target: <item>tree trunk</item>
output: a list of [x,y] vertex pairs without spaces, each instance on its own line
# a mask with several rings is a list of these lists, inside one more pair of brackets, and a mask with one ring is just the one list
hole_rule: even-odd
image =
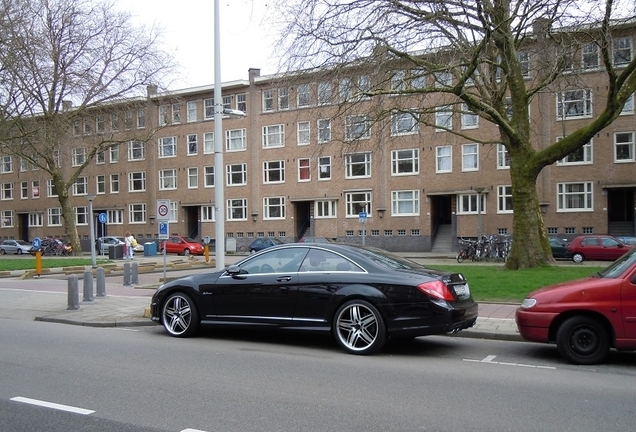
[[513,224],[514,240],[510,256],[506,265],[508,269],[515,270],[523,268],[534,268],[554,262],[540,208],[536,186],[538,171],[530,169],[530,164],[527,159],[521,158],[511,165],[511,176],[513,188]]
[[68,238],[68,240],[72,247],[72,255],[77,256],[81,255],[82,250],[75,222],[75,213],[68,195],[60,193],[59,200],[62,210],[62,216],[64,220],[65,233]]

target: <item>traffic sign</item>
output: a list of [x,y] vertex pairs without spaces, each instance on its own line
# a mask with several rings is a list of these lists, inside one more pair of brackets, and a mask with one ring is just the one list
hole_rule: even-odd
[[364,211],[359,213],[359,219],[360,223],[365,223],[367,220],[367,212]]
[[41,246],[41,239],[38,237],[37,237],[32,240],[32,247],[36,249],[39,249]]
[[158,239],[163,240],[169,239],[168,238],[169,223],[167,220],[163,220],[158,222]]
[[98,215],[98,219],[100,223],[106,223],[107,221],[107,214],[105,213],[101,213]]
[[170,206],[170,200],[157,200],[157,219],[168,219],[169,212]]

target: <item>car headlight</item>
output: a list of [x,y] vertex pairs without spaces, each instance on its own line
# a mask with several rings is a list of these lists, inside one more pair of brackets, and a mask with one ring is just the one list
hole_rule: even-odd
[[532,308],[532,307],[536,305],[537,302],[536,299],[530,298],[526,298],[522,301],[521,306],[521,308],[526,309]]

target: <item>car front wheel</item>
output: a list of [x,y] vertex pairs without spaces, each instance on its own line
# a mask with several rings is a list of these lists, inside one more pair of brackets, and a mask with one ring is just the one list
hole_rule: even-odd
[[603,361],[608,354],[610,346],[610,336],[605,326],[596,318],[584,316],[575,316],[562,323],[557,332],[556,337],[557,348],[563,357],[571,363],[583,365],[597,364]]
[[578,263],[580,263],[584,261],[584,256],[580,253],[575,253],[572,257],[573,262]]
[[386,330],[383,318],[377,309],[370,303],[364,300],[356,299],[345,303],[338,310],[335,315],[333,326],[333,331],[338,344],[346,351],[352,354],[366,355],[377,351],[383,346],[386,340]]
[[2,249],[0,249],[0,254],[4,255],[6,254],[6,250]]
[[177,292],[170,295],[165,302],[162,309],[162,320],[164,327],[172,336],[179,337],[188,337],[193,335],[197,332],[199,325],[199,317],[198,312],[191,298],[187,295],[181,292]]

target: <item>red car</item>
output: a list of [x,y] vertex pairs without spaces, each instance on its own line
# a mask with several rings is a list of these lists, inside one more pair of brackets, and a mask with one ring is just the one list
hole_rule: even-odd
[[573,262],[579,263],[585,260],[609,260],[613,261],[617,259],[625,253],[634,247],[626,244],[612,236],[606,235],[583,235],[575,238],[567,247],[567,255],[572,257]]
[[204,248],[202,244],[188,237],[172,236],[160,243],[159,250],[162,253],[165,248],[166,253],[175,253],[179,255],[204,255]]
[[631,250],[605,269],[588,278],[556,284],[530,293],[523,301],[516,312],[516,323],[521,336],[526,340],[547,343],[555,342],[562,356],[570,362],[576,364],[594,364],[602,362],[608,354],[611,347],[621,350],[636,350],[636,250]]

